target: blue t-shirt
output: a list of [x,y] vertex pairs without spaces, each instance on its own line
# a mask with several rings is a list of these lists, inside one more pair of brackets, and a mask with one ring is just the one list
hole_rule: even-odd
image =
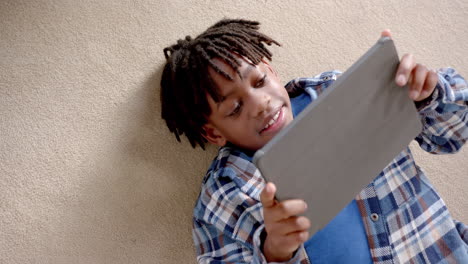
[[[320,263],[372,263],[370,252],[363,223],[355,200],[353,200],[326,226],[320,230],[304,244],[305,249],[311,262],[315,264]],[[312,100],[307,92],[291,99],[292,110],[295,118]]]

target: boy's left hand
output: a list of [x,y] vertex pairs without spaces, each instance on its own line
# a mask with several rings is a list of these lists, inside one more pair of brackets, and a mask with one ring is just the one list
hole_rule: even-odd
[[[437,84],[438,80],[438,76],[435,70],[430,70],[425,66],[421,64],[415,62],[413,54],[405,54],[401,59],[397,71],[395,78],[395,82],[400,86],[408,84],[409,90],[409,96],[412,100],[417,101],[421,101],[429,97],[433,92]],[[387,29],[382,32],[381,35],[383,37],[391,37],[391,32]]]

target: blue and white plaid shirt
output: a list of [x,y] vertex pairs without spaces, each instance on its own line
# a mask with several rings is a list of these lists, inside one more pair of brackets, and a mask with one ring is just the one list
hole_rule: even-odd
[[[419,167],[415,164],[411,151],[407,147],[355,198],[364,224],[373,263],[468,263],[468,230],[465,225],[452,219],[444,203]],[[199,263],[267,263],[260,249],[261,235],[264,230],[262,206],[260,202],[260,195],[265,183],[259,171],[251,161],[253,153],[246,153],[232,146],[221,147],[204,179],[200,194],[194,210],[193,225],[193,235]],[[415,139],[426,152],[437,154],[457,152],[468,139],[468,87],[466,81],[451,68],[439,69],[439,82],[430,99],[418,104],[418,108],[424,129]],[[306,91],[314,101],[335,79],[340,73],[334,71],[323,73],[313,78],[300,78],[287,83],[286,88],[291,95]],[[288,263],[310,263],[303,245]]]

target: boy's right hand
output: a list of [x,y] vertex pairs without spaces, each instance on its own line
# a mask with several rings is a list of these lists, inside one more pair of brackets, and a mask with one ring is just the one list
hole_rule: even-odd
[[310,223],[309,219],[303,216],[296,215],[304,213],[307,208],[307,204],[302,200],[287,200],[279,202],[275,198],[276,186],[271,182],[266,184],[260,196],[261,202],[263,206],[264,220],[265,228],[267,235],[263,245],[263,254],[268,262],[281,262],[289,260],[300,245],[308,239]]

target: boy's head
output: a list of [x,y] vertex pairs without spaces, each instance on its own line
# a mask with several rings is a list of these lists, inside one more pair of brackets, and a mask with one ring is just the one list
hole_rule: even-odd
[[264,45],[279,44],[272,39],[258,32],[258,22],[242,20],[221,20],[193,40],[189,36],[164,50],[167,61],[162,75],[161,90],[162,118],[166,120],[168,127],[180,141],[179,135],[185,134],[194,148],[198,144],[203,148],[206,141],[222,146],[229,142],[245,149],[256,150],[268,142],[275,134],[292,121],[292,112],[289,98],[276,73],[265,59],[271,60],[272,55]]

